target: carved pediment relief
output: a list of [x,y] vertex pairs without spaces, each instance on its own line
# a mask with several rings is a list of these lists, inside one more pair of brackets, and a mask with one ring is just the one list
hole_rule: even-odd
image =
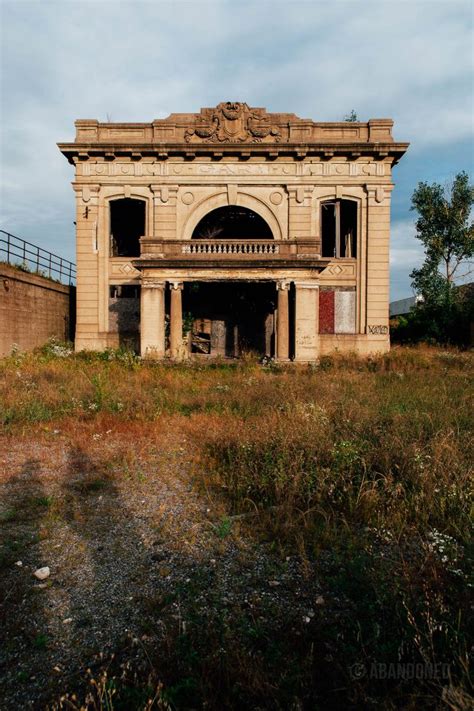
[[185,130],[185,139],[187,143],[204,142],[219,142],[223,143],[232,142],[279,142],[281,138],[281,131],[272,121],[272,115],[266,113],[265,109],[252,109],[246,103],[234,102],[222,102],[214,109],[203,109],[200,115],[196,115],[194,123]]

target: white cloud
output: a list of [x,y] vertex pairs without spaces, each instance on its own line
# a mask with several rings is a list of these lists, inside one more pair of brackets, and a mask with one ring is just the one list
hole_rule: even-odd
[[[395,189],[406,193],[412,175],[423,175],[422,153],[468,140],[472,135],[472,7],[469,0],[428,1],[354,0],[328,2],[321,0],[198,0],[165,2],[160,0],[45,1],[0,0],[2,19],[2,161],[4,174],[1,211],[8,229],[48,247],[61,245],[70,256],[74,248],[72,170],[54,144],[74,138],[74,118],[106,118],[108,113],[114,121],[147,121],[179,111],[191,112],[232,97],[274,111],[287,111],[318,120],[339,120],[354,107],[362,119],[390,115],[396,120],[395,137],[412,142],[407,164],[411,166]],[[393,269],[415,260],[418,253],[400,231],[393,238]],[[445,163],[438,168],[444,173],[457,169]]]

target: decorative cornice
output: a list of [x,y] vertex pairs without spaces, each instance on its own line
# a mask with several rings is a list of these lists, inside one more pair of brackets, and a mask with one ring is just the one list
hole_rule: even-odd
[[350,152],[355,158],[366,153],[380,157],[400,157],[409,144],[393,142],[392,131],[393,121],[389,119],[371,119],[367,122],[315,122],[309,119],[302,119],[292,113],[268,113],[265,108],[250,107],[247,103],[227,101],[212,108],[204,108],[198,113],[180,113],[148,123],[100,123],[96,120],[76,120],[76,142],[58,144],[60,149],[71,162],[86,160],[91,156],[102,155],[107,161],[125,155],[136,161],[151,155],[165,161],[169,155],[179,154],[192,161],[197,155],[211,155],[215,161],[230,153],[246,160],[252,155],[264,155],[270,160],[275,160],[280,155],[292,155],[296,161],[316,153],[327,159],[339,153],[346,155]]
[[[193,145],[193,152],[182,143],[166,144],[166,152],[153,143],[140,144],[141,158],[152,158],[163,163],[171,156],[179,156],[191,161],[198,157],[210,157],[214,160],[220,160],[227,156],[237,157],[240,161],[248,161],[250,157],[273,161],[281,157],[289,157],[296,161],[317,156],[326,161],[338,157],[344,157],[354,160],[362,155],[377,159],[381,158],[381,153],[395,164],[408,149],[409,143],[372,144],[367,142],[359,143],[345,143],[339,142],[332,145],[329,152],[327,144],[319,143],[306,144],[303,149],[300,143],[281,143],[276,146],[263,143],[257,144],[223,144],[217,156],[214,145],[204,143]],[[80,162],[86,162],[90,159],[103,158],[112,162],[123,158],[132,159],[137,147],[125,142],[113,144],[97,142],[92,144],[58,143],[58,147],[71,164],[77,164],[80,151]]]

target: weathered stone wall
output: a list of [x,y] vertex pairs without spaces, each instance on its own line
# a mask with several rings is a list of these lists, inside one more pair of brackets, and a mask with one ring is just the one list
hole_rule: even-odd
[[73,289],[40,276],[28,273],[7,265],[0,265],[0,355],[9,354],[14,343],[22,350],[29,350],[42,345],[53,336],[63,341],[71,339],[71,302],[74,298]]
[[[128,322],[128,306],[109,303],[110,288],[141,286],[140,333],[142,355],[165,356],[165,312],[179,335],[182,321],[181,291],[186,284],[217,282],[271,282],[285,286],[278,289],[280,306],[274,311],[274,334],[265,331],[265,350],[279,351],[278,359],[288,360],[288,347],[298,362],[312,361],[332,349],[383,352],[390,348],[388,320],[390,211],[393,168],[409,145],[393,141],[391,119],[372,119],[364,123],[318,123],[289,114],[277,114],[239,102],[225,102],[196,114],[176,114],[150,123],[102,124],[95,120],[76,121],[76,142],[59,144],[60,150],[75,167],[78,312],[75,349],[100,349],[121,343],[121,323]],[[264,220],[274,237],[254,249],[245,233],[232,246],[192,241],[195,228],[211,211],[229,207],[246,208]],[[145,232],[140,239],[140,254],[118,257],[111,254],[111,203],[124,198],[146,202]],[[340,245],[342,224],[340,202],[350,201],[354,242],[350,254],[321,249],[325,236],[321,208],[328,201],[339,205],[334,227],[334,243]],[[217,354],[232,351],[217,321],[226,321],[226,310],[214,314],[210,348]],[[177,310],[175,320],[171,316],[171,295]]]

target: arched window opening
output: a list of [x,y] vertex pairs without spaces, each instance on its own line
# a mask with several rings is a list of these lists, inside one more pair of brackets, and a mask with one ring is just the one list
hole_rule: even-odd
[[192,235],[192,239],[204,239],[208,240],[212,239],[247,240],[251,239],[264,240],[269,240],[273,239],[273,234],[269,226],[263,218],[255,212],[247,208],[235,206],[226,206],[212,210],[197,225]]
[[322,203],[321,210],[322,257],[337,258],[341,257],[350,258],[355,258],[357,255],[357,202],[350,200],[335,200]]
[[138,199],[125,198],[116,200],[110,202],[110,229],[111,251],[112,256],[117,257],[136,257],[140,255],[140,245],[139,240],[145,233],[145,219],[146,205],[145,201]]

